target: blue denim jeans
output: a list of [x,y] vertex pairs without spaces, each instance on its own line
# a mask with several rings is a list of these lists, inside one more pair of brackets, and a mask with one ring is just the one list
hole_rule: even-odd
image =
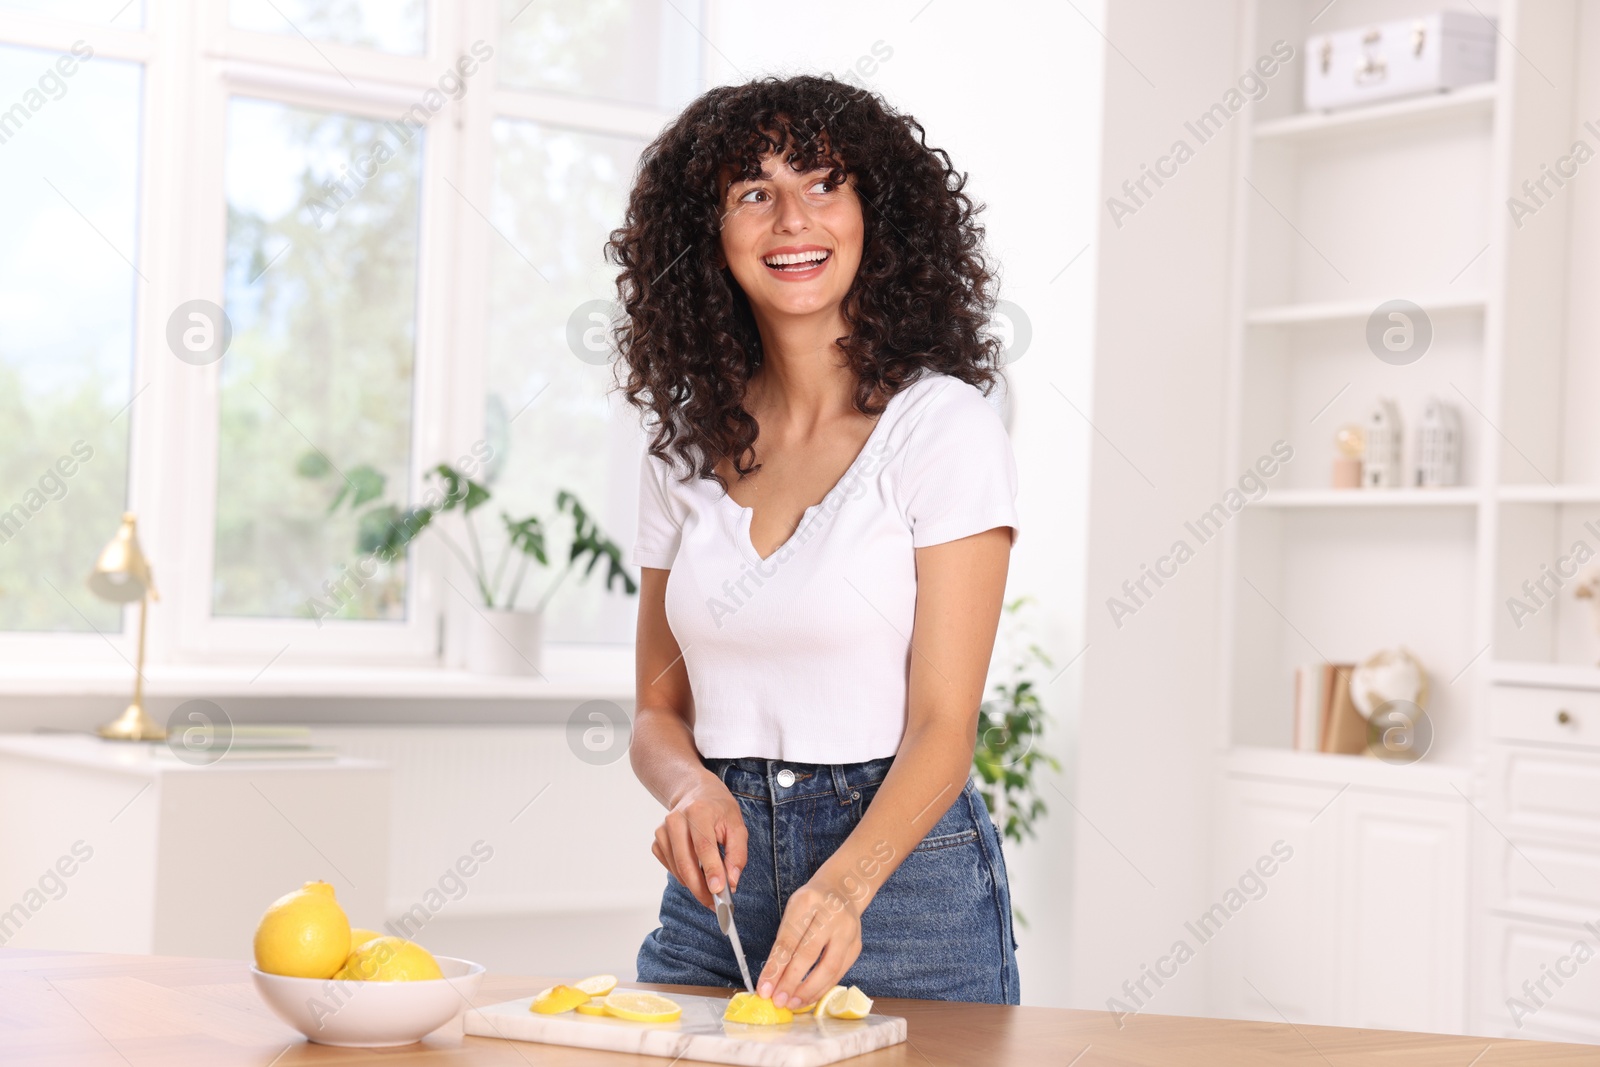
[[[999,835],[971,778],[950,807],[881,887],[862,915],[862,951],[841,983],[858,985],[869,996],[1019,1004],[1019,980],[1009,887]],[[738,803],[749,835],[748,859],[733,898],[736,922],[754,981],[773,946],[783,911],[792,893],[805,884],[846,839],[872,801],[894,757],[837,766],[751,758],[703,760],[723,780]],[[660,926],[646,937],[637,956],[637,979],[642,982],[744,988],[729,940],[719,931],[714,912],[697,901],[684,885],[669,873],[660,911]]]

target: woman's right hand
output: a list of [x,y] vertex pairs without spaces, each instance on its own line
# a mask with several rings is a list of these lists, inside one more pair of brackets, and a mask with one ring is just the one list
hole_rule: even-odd
[[706,770],[703,777],[679,796],[656,831],[652,851],[658,860],[706,907],[714,909],[713,894],[721,891],[725,884],[736,890],[741,871],[746,864],[748,835],[738,803],[720,779]]

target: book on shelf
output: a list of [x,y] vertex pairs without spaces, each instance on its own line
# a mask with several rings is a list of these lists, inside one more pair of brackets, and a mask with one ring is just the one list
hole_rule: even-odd
[[1350,698],[1350,676],[1356,665],[1318,662],[1297,668],[1294,677],[1293,746],[1296,751],[1348,754],[1362,754],[1366,746],[1366,723]]

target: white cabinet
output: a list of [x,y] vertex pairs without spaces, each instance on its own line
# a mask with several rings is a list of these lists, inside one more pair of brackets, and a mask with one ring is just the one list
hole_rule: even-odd
[[227,758],[209,766],[193,766],[162,755],[152,746],[77,735],[0,735],[0,943],[10,947],[248,959],[254,930],[266,905],[310,879],[328,880],[349,915],[380,920],[387,897],[390,803],[389,770],[380,764],[354,759],[245,762]]
[[1465,1021],[1465,965],[1468,936],[1467,911],[1469,809],[1460,798],[1380,792],[1351,787],[1325,816],[1336,821],[1341,859],[1338,876],[1339,1025],[1371,1028],[1460,1032]]
[[[1219,1015],[1600,1042],[1600,958],[1600,857],[1600,676],[1593,604],[1574,597],[1585,562],[1600,556],[1600,300],[1600,180],[1577,176],[1574,156],[1591,157],[1600,113],[1600,0],[1496,0],[1474,14],[1496,19],[1496,80],[1459,91],[1324,115],[1308,113],[1288,82],[1274,84],[1250,107],[1235,144],[1226,478],[1282,440],[1295,451],[1266,492],[1223,530],[1218,877],[1338,787],[1349,787],[1318,820],[1267,897],[1235,917],[1237,944],[1216,943],[1212,1000]],[[1317,661],[1353,663],[1397,645],[1411,649],[1430,673],[1430,758],[1409,768],[1290,752],[1294,668]],[[1439,397],[1461,414],[1462,484],[1454,489],[1331,490],[1333,430],[1359,421],[1387,397],[1401,406],[1408,474],[1416,467],[1415,422]],[[1242,60],[1320,33],[1363,30],[1373,20],[1428,18],[1435,0],[1330,5],[1322,0],[1241,3]],[[1417,348],[1394,348],[1383,329],[1403,307]],[[1302,54],[1283,66],[1303,74]]]
[[1483,1031],[1489,1035],[1527,1039],[1594,1043],[1600,1035],[1600,955],[1580,961],[1580,943],[1592,951],[1600,947],[1600,939],[1582,926],[1497,917],[1489,919],[1486,940],[1486,981],[1481,984],[1477,1008]]
[[1294,852],[1270,879],[1263,897],[1246,905],[1232,925],[1214,940],[1211,971],[1212,1014],[1225,1017],[1279,1020],[1278,1011],[1295,1020],[1328,1022],[1327,1008],[1336,993],[1334,968],[1325,965],[1307,966],[1307,961],[1332,961],[1338,948],[1336,924],[1328,920],[1336,911],[1337,823],[1328,814],[1318,815],[1339,788],[1242,777],[1225,777],[1218,807],[1220,844],[1211,881],[1219,896],[1280,839]]
[[1489,694],[1493,739],[1489,747],[1486,813],[1495,831],[1480,835],[1484,899],[1483,965],[1475,999],[1476,1029],[1488,1035],[1600,1043],[1600,735],[1600,689],[1553,685],[1495,685]]
[[[1292,858],[1280,864],[1260,899],[1246,904],[1216,939],[1210,974],[1213,1014],[1228,1017],[1437,1032],[1462,1032],[1466,1018],[1467,852],[1469,807],[1450,790],[1448,774],[1433,768],[1397,768],[1371,761],[1257,751],[1230,762],[1221,779],[1217,810],[1220,833],[1213,880],[1219,893],[1279,840],[1294,850]],[[1260,773],[1279,761],[1281,777]]]

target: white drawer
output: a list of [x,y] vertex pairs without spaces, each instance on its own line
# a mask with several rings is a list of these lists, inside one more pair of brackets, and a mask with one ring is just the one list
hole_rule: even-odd
[[1503,821],[1502,831],[1520,842],[1519,829],[1559,840],[1575,838],[1600,845],[1600,754],[1589,750],[1563,750],[1505,745],[1491,747],[1488,781],[1491,813],[1497,823]]
[[1491,713],[1490,721],[1493,737],[1506,740],[1572,744],[1600,748],[1600,691],[1541,687],[1498,685],[1491,687],[1490,700]]
[[[1597,937],[1582,926],[1545,924],[1493,918],[1489,921],[1486,967],[1479,985],[1478,1008],[1481,1031],[1495,1036],[1554,1041],[1600,1042],[1600,957],[1594,956],[1579,964],[1573,950],[1580,940],[1594,950]],[[1534,986],[1535,1001],[1524,986],[1544,980],[1543,992]],[[1559,986],[1547,975],[1556,969],[1564,973]],[[1520,1002],[1520,1008],[1507,1003],[1511,997]]]
[[1487,847],[1489,907],[1494,910],[1571,923],[1600,921],[1600,842],[1587,844],[1554,841],[1516,833],[1514,843],[1491,832],[1479,840],[1493,839]]

